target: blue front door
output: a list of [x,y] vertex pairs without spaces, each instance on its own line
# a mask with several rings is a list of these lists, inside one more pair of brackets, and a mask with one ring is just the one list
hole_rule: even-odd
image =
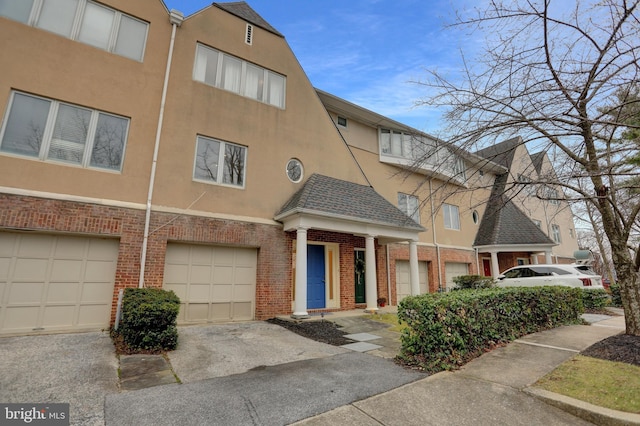
[[307,245],[307,308],[312,309],[325,308],[325,267],[324,246],[320,245]]

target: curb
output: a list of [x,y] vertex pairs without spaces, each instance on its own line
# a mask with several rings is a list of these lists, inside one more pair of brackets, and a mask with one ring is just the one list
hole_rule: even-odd
[[640,414],[628,413],[597,406],[589,403],[534,387],[527,387],[522,391],[539,399],[548,404],[556,407],[575,416],[598,425],[605,426],[640,426]]

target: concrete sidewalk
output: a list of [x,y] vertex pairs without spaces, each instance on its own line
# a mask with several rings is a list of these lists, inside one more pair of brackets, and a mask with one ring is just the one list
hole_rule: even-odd
[[591,326],[567,326],[528,335],[504,347],[491,351],[469,363],[457,372],[443,372],[372,397],[296,423],[296,425],[331,425],[338,424],[363,425],[473,425],[496,424],[523,425],[640,425],[640,415],[616,412],[531,387],[539,379],[562,363],[598,341],[619,333],[624,330],[624,317],[601,317]]

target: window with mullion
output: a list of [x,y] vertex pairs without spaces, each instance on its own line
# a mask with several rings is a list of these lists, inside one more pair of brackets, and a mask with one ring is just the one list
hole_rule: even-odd
[[197,47],[193,73],[194,80],[256,100],[281,108],[285,108],[286,77],[256,65],[198,43]]
[[447,229],[460,230],[459,210],[458,206],[447,204],[443,204],[444,225],[446,230]]
[[411,217],[416,223],[420,223],[419,201],[417,197],[412,195],[402,193],[398,193],[398,205],[400,210],[404,212],[407,216]]
[[246,147],[219,140],[198,136],[197,141],[196,154],[193,178],[197,180],[240,187],[244,187],[245,177]]
[[43,161],[52,161],[78,165],[87,168],[96,168],[117,171],[121,170],[128,131],[129,119],[86,108],[15,92],[11,98],[4,126],[0,131],[0,152],[39,159]]
[[87,0],[0,0],[0,15],[5,17],[61,35],[137,61],[142,61],[147,36],[148,24],[109,7]]

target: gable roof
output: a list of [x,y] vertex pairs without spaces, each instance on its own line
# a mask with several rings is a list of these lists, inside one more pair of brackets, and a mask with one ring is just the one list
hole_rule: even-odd
[[557,244],[546,235],[537,225],[508,198],[504,195],[504,191],[508,175],[504,174],[497,177],[477,234],[473,246],[520,245],[544,245],[553,246]]
[[244,1],[239,2],[217,3],[213,3],[213,5],[252,24],[270,32],[276,35],[284,38],[284,36],[273,27],[256,12]]
[[289,199],[275,216],[276,221],[296,213],[305,213],[328,217],[339,218],[357,222],[370,223],[397,228],[401,228],[421,232],[425,229],[379,194],[371,187],[350,182],[314,173],[297,192]]
[[516,148],[520,145],[524,143],[521,137],[518,136],[480,150],[475,154],[499,164],[508,169],[510,169],[515,155]]

